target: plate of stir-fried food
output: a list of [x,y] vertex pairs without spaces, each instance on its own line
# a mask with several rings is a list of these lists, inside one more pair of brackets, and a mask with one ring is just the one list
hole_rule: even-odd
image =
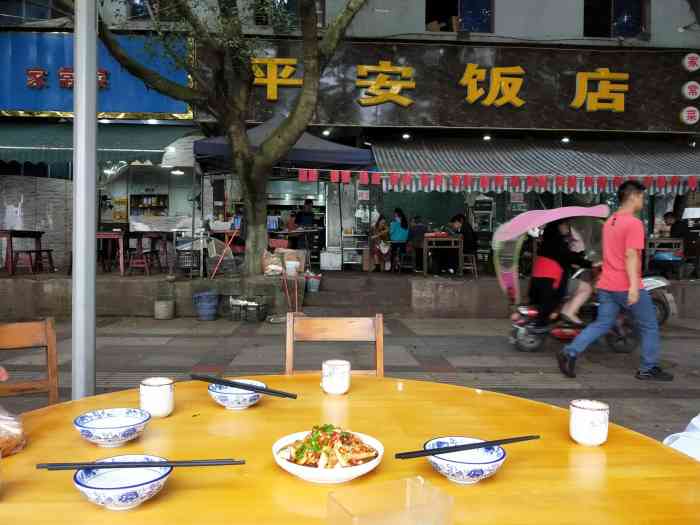
[[273,454],[278,465],[288,472],[310,482],[319,483],[342,483],[363,475],[374,469],[380,463],[384,450],[382,444],[370,436],[346,430],[331,424],[313,426],[311,432],[300,432],[283,437],[273,445]]

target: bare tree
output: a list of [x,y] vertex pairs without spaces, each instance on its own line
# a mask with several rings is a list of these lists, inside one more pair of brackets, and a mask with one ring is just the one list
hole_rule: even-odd
[[[367,0],[347,0],[343,8],[319,35],[316,0],[298,0],[298,13],[292,13],[289,20],[284,0],[145,0],[157,40],[172,61],[187,72],[192,82],[185,84],[168,79],[133,57],[121,46],[113,31],[101,16],[99,24],[99,37],[112,55],[126,70],[143,81],[148,87],[174,99],[184,102],[214,118],[220,131],[229,138],[232,157],[232,169],[242,182],[247,224],[245,273],[249,275],[262,273],[262,256],[267,246],[267,208],[266,185],[272,169],[290,150],[309,124],[316,108],[321,74],[335,53],[348,27]],[[288,31],[297,21],[302,37],[303,82],[290,114],[259,148],[252,148],[246,132],[246,120],[253,90],[254,76],[251,61],[261,44],[259,39],[245,33],[244,27],[251,14],[251,3],[265,14],[279,31]],[[56,0],[64,11],[73,13],[73,0]],[[183,42],[188,42],[189,50],[183,50]]]

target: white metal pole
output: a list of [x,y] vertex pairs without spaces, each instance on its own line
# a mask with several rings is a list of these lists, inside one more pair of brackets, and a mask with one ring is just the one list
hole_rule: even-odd
[[95,394],[95,298],[96,264],[96,191],[97,77],[97,10],[95,0],[75,0],[74,52],[74,106],[73,143],[74,147],[73,210],[72,331],[72,398],[76,399]]

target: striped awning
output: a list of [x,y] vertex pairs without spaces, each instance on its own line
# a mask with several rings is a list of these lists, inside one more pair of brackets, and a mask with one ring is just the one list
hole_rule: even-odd
[[[43,121],[16,122],[12,121],[0,121],[0,162],[56,163],[73,162],[73,134],[72,123],[54,123]],[[196,129],[188,126],[164,125],[114,124],[99,124],[97,136],[97,162],[118,161],[149,161],[155,164],[160,164],[167,145]]]
[[487,142],[480,139],[442,138],[401,142],[374,141],[373,147],[378,170],[390,174],[382,179],[385,191],[506,191],[603,192],[612,191],[622,181],[633,178],[642,182],[654,193],[682,193],[696,188],[700,174],[700,153],[690,146],[657,140],[594,141],[563,144],[556,141],[499,139]]

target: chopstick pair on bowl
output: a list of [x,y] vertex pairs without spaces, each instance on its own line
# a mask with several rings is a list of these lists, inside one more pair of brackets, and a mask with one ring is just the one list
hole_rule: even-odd
[[297,394],[287,392],[258,386],[236,381],[224,379],[216,377],[196,374],[191,374],[190,379],[221,385],[228,386],[239,389],[263,394],[278,397],[293,399],[297,399]]
[[158,467],[206,467],[236,465],[245,465],[245,460],[227,459],[213,459],[211,460],[162,461],[144,462],[95,462],[73,463],[43,463],[35,465],[37,469],[43,469],[51,471],[66,470],[99,469],[147,468]]
[[426,449],[407,452],[403,452],[395,454],[395,459],[410,459],[437,455],[442,454],[472,450],[508,444],[540,439],[539,435],[531,435],[529,436],[524,436],[487,441],[439,448],[435,449]]

